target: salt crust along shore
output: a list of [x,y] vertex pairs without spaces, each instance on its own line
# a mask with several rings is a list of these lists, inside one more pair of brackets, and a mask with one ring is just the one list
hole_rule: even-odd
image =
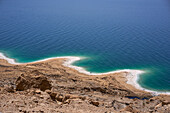
[[[136,70],[128,69],[118,70],[105,73],[92,73],[87,71],[82,67],[80,67],[72,65],[74,62],[85,59],[86,57],[69,56],[64,56],[66,57],[54,57],[48,58],[41,60],[39,60],[34,62],[30,62],[28,63],[33,63],[45,61],[49,60],[54,59],[62,58],[67,59],[63,64],[64,66],[72,68],[80,72],[81,73],[89,75],[97,75],[112,74],[124,72],[128,73],[126,79],[127,77],[127,84],[129,84],[133,86],[138,89],[152,93],[153,95],[157,95],[162,94],[170,95],[170,92],[159,92],[146,89],[141,87],[138,83],[139,75],[143,74],[144,73],[146,72],[142,70]],[[7,61],[8,63],[18,65],[23,64],[25,63],[18,63],[13,59],[7,57],[2,53],[0,53],[0,59],[3,59]]]

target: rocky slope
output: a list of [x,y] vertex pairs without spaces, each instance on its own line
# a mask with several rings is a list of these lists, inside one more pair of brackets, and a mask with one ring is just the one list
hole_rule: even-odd
[[107,75],[91,76],[82,74],[75,70],[64,66],[61,64],[67,59],[53,59],[49,60],[35,63],[24,64],[20,65],[13,65],[8,63],[4,60],[0,60],[0,112],[5,113],[19,113],[17,112],[30,113],[34,112],[41,113],[98,113],[120,113],[118,112],[127,113],[155,113],[170,113],[170,96],[166,95],[153,96],[149,93],[136,89],[132,86],[126,83],[126,73],[109,74]]

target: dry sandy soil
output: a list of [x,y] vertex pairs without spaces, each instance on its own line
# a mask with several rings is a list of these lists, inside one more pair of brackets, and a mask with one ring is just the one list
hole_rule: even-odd
[[26,64],[14,65],[8,63],[7,61],[0,59],[0,112],[5,113],[19,113],[17,112],[30,113],[34,112],[37,113],[100,113],[120,113],[118,112],[127,113],[165,113],[170,113],[170,95],[164,95],[154,96],[147,92],[139,90],[132,86],[126,83],[126,77],[127,73],[125,72],[113,74],[99,75],[87,75],[80,73],[76,70],[68,67],[63,66],[62,63],[67,59],[61,58],[39,62]]

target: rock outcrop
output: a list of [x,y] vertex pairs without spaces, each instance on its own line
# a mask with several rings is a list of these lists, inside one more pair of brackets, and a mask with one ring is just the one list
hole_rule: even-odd
[[43,91],[47,90],[47,89],[51,90],[52,87],[50,82],[48,81],[47,77],[44,76],[39,74],[29,75],[20,74],[22,75],[18,77],[16,81],[16,90],[18,91],[22,91],[32,88],[37,88]]

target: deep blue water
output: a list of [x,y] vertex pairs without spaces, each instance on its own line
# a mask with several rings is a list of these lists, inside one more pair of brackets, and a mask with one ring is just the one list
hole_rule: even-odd
[[170,91],[170,0],[0,0],[0,51],[4,53],[9,57],[14,58],[19,62],[30,62],[45,58],[56,56],[85,56],[89,59],[75,63],[75,65],[81,66],[92,72],[106,72],[121,69],[140,69],[145,70],[148,72],[140,77],[139,84],[148,89],[160,91]]

